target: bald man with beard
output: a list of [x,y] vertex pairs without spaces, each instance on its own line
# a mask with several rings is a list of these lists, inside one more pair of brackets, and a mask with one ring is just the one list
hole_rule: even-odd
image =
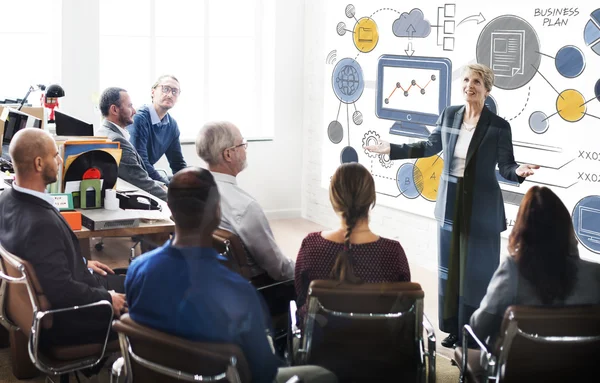
[[[126,308],[124,295],[111,290],[123,291],[123,276],[117,276],[108,266],[96,261],[86,261],[82,256],[79,241],[54,204],[53,197],[46,192],[46,186],[57,181],[58,166],[62,163],[55,140],[44,130],[32,128],[27,128],[17,132],[11,141],[9,149],[15,171],[15,178],[11,189],[5,190],[0,197],[0,244],[10,252],[32,264],[41,286],[53,309],[82,305],[105,300],[112,303],[114,314],[118,317]],[[95,308],[70,313],[66,315],[55,315],[52,327],[41,332],[41,344],[56,345],[69,345],[104,342],[108,325],[108,316]]]

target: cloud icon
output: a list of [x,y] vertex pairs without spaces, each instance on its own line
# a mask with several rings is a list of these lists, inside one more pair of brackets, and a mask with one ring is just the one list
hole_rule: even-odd
[[392,27],[394,35],[398,37],[406,37],[423,38],[428,36],[431,31],[431,24],[426,20],[424,18],[423,12],[419,9],[415,8],[408,13],[403,12],[398,19],[395,20]]

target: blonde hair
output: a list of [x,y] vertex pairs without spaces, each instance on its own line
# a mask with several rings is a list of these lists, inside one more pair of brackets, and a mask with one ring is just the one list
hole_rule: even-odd
[[495,77],[493,72],[488,66],[481,64],[477,63],[475,64],[469,64],[465,66],[463,72],[473,72],[479,75],[483,79],[485,88],[490,93],[494,84]]

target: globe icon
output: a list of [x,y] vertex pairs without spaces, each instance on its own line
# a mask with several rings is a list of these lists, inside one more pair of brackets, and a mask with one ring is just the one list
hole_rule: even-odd
[[345,65],[338,74],[336,80],[336,85],[340,91],[343,95],[350,96],[354,94],[359,88],[360,78],[357,70],[353,67],[349,65]]
[[364,84],[363,73],[361,68],[357,61],[351,58],[344,58],[337,63],[332,74],[332,84],[333,90],[337,98],[344,103],[352,103],[359,99],[364,89]]

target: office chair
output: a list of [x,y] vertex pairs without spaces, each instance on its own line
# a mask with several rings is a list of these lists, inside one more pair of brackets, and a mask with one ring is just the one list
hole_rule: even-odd
[[[369,284],[350,284],[332,280],[313,280],[310,285],[307,298],[308,306],[302,334],[297,322],[295,301],[290,302],[288,341],[289,360],[292,365],[312,364],[321,366],[333,372],[341,382],[379,382],[388,381],[435,382],[435,333],[431,324],[423,313],[424,292],[418,283],[404,282]],[[300,343],[298,349],[294,350],[294,338]],[[427,348],[425,348],[424,329],[427,334]]]
[[158,331],[135,322],[128,314],[124,314],[120,319],[113,322],[113,329],[118,332],[122,356],[113,365],[113,371],[111,377],[111,382],[119,382],[119,378],[124,377],[128,383],[141,382],[153,382],[164,383],[182,381],[194,382],[201,381],[228,381],[234,383],[241,383],[250,382],[251,378],[250,370],[242,350],[237,345],[229,344],[195,342]]
[[[504,315],[499,337],[494,345],[488,346],[479,339],[469,325],[463,327],[463,347],[455,347],[453,363],[461,370],[460,382],[530,382],[534,381],[555,382],[587,381],[600,358],[600,305],[547,307],[521,306],[509,306]],[[466,348],[469,338],[474,340],[479,348]]]
[[[10,330],[11,344],[11,359],[13,374],[19,379],[31,378],[36,375],[38,370],[51,376],[59,376],[61,382],[68,382],[70,373],[93,367],[102,361],[106,353],[118,351],[117,341],[108,342],[113,314],[112,304],[105,300],[88,304],[53,310],[42,289],[34,269],[30,263],[7,251],[0,244],[0,278],[2,282],[0,289],[0,319],[3,325]],[[41,333],[52,328],[57,315],[74,315],[83,310],[94,310],[106,317],[107,331],[103,342],[79,345],[43,347],[40,343]]]

